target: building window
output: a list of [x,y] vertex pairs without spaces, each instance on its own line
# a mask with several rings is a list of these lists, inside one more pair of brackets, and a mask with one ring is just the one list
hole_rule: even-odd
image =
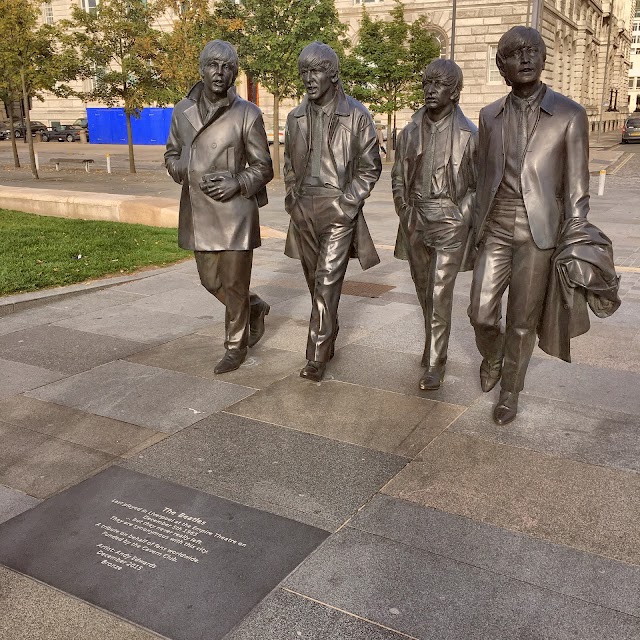
[[381,2],[384,0],[354,0],[354,3],[355,5],[360,4],[365,4],[370,3]]
[[81,4],[84,11],[91,13],[95,13],[97,8],[98,0],[81,0]]
[[488,45],[488,62],[487,66],[488,70],[487,81],[491,84],[503,84],[503,79],[497,66],[496,61],[497,44],[495,45]]
[[629,78],[629,89],[633,89],[634,87],[634,83],[635,79],[633,78]]
[[43,8],[44,16],[44,22],[49,25],[54,25],[53,9],[50,2],[45,3]]

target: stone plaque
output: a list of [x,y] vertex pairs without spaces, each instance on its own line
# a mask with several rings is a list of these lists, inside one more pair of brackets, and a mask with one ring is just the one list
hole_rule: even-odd
[[114,466],[46,501],[0,526],[0,563],[175,640],[214,640],[222,637],[330,534],[325,531],[169,482]]

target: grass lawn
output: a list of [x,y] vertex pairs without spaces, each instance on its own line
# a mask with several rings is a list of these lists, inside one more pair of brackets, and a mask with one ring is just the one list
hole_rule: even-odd
[[180,249],[177,244],[177,230],[113,222],[78,220],[44,216],[0,209],[0,295],[30,291],[82,282],[109,274],[126,274],[150,265],[161,266],[170,264],[192,256],[191,252]]

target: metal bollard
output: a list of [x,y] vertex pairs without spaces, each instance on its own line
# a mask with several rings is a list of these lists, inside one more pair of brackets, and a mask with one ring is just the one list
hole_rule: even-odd
[[598,189],[598,196],[603,196],[605,188],[606,170],[602,169],[600,172],[599,182]]
[[111,163],[110,154],[106,154],[107,170],[108,174],[111,174]]

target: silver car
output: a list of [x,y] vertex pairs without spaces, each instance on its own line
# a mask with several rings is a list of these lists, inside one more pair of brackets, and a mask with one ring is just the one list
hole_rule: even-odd
[[626,120],[622,129],[622,143],[626,143],[640,141],[640,115],[635,115],[626,119]]

